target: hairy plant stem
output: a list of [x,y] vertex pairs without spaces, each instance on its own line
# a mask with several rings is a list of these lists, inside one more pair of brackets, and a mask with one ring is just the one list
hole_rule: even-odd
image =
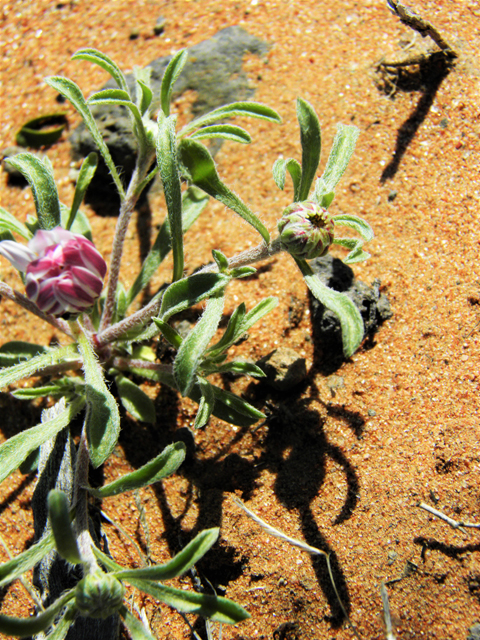
[[[231,269],[250,265],[273,256],[283,250],[282,249],[278,238],[268,245],[266,243],[262,243],[251,249],[246,250],[228,259],[228,268]],[[218,267],[216,263],[212,263],[200,269],[195,273],[205,273],[216,272],[218,271]]]
[[84,425],[77,453],[74,484],[74,492],[73,503],[76,507],[75,518],[75,524],[77,535],[77,542],[84,565],[87,572],[91,572],[98,568],[98,565],[92,550],[93,542],[89,531],[88,512],[87,491],[83,487],[88,486],[89,455],[85,427]]
[[146,174],[153,159],[154,155],[144,153],[139,155],[125,198],[122,202],[116,227],[112,249],[112,252],[105,304],[99,327],[100,332],[108,327],[111,321],[115,307],[115,297],[117,288],[125,238],[133,211],[141,192]]
[[31,301],[27,297],[13,289],[4,282],[0,282],[0,296],[3,296],[15,302],[20,306],[21,306],[41,319],[47,322],[59,330],[71,337],[73,337],[70,327],[67,321],[66,321],[61,318],[57,318],[49,314],[43,312]]

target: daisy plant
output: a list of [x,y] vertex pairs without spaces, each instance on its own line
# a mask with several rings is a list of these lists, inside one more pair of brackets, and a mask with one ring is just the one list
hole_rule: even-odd
[[[254,102],[238,102],[220,107],[177,130],[177,116],[169,112],[173,86],[186,62],[186,50],[173,55],[164,75],[159,96],[153,95],[148,69],[135,69],[133,85],[109,57],[94,49],[81,49],[72,58],[97,64],[110,73],[117,86],[86,97],[72,80],[62,77],[47,77],[48,85],[72,103],[83,119],[119,193],[120,208],[108,266],[94,244],[88,219],[79,207],[97,167],[98,155],[92,152],[82,163],[72,203],[68,206],[60,202],[50,161],[25,152],[7,160],[26,177],[34,196],[36,215],[22,223],[0,208],[0,254],[18,270],[21,283],[18,291],[0,281],[0,293],[53,326],[63,337],[57,347],[14,341],[0,346],[0,383],[19,399],[49,398],[41,423],[8,439],[0,447],[0,482],[29,461],[49,489],[42,498],[48,517],[44,532],[29,549],[0,566],[0,586],[7,585],[54,554],[76,569],[76,583],[56,593],[41,594],[34,616],[21,618],[0,615],[0,632],[16,638],[40,634],[53,640],[62,639],[81,623],[121,618],[133,639],[154,637],[143,621],[126,607],[124,582],[185,613],[194,613],[233,625],[249,616],[241,606],[221,597],[177,589],[162,583],[189,570],[217,541],[219,529],[204,530],[166,564],[134,569],[121,567],[93,537],[88,498],[103,499],[158,482],[178,469],[186,455],[183,443],[176,441],[142,467],[98,488],[90,486],[89,467],[101,467],[117,446],[121,425],[119,403],[137,420],[152,423],[156,420],[155,404],[134,381],[140,377],[166,385],[199,404],[194,427],[205,427],[212,415],[229,423],[246,427],[265,417],[259,409],[208,380],[212,374],[230,372],[256,377],[265,375],[254,363],[227,360],[228,349],[278,303],[270,296],[248,310],[242,302],[232,314],[222,335],[216,338],[230,281],[253,275],[255,264],[283,251],[290,253],[314,296],[338,315],[342,327],[345,356],[353,354],[363,338],[363,321],[351,299],[326,287],[314,274],[308,262],[336,244],[349,250],[346,262],[364,261],[363,242],[373,237],[369,224],[353,215],[332,215],[328,212],[336,186],[351,157],[359,130],[352,126],[339,126],[323,175],[315,181],[321,150],[320,124],[312,106],[302,99],[296,102],[303,158],[278,160],[273,167],[274,182],[283,190],[288,171],[294,186],[294,202],[283,211],[273,238],[258,216],[221,179],[204,139],[221,138],[247,144],[251,140],[247,130],[224,121],[235,116],[260,118],[276,124],[282,120],[275,110]],[[212,247],[213,263],[194,271],[185,262],[183,238],[207,204],[212,196],[251,225],[261,238],[257,247],[230,257]],[[125,237],[139,196],[158,173],[163,184],[167,215],[134,283],[126,289],[119,280]],[[129,183],[125,185],[94,120],[95,106],[120,105],[129,113],[138,148],[136,165]],[[169,251],[173,256],[172,279],[142,306],[137,301]],[[185,337],[171,324],[175,315],[201,303],[205,306],[202,316]],[[54,450],[65,463],[72,481],[67,489],[57,478],[49,478],[44,452]],[[158,362],[150,341],[161,334],[176,354],[172,365]],[[359,239],[336,237],[339,225],[357,231]],[[18,389],[10,386],[32,375],[39,380],[33,386]],[[83,425],[79,439],[72,440],[69,430],[74,420]]]

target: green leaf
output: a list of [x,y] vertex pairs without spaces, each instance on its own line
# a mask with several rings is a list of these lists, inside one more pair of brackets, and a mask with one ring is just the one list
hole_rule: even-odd
[[298,191],[298,201],[304,201],[308,199],[309,193],[319,164],[321,149],[321,134],[319,121],[314,109],[307,101],[297,98],[297,116],[300,128],[300,133],[302,150],[301,177],[300,185]]
[[8,636],[13,637],[25,638],[40,633],[52,625],[59,611],[64,607],[66,603],[74,597],[74,590],[70,590],[59,598],[49,607],[37,615],[27,618],[18,618],[2,615],[0,615],[0,632]]
[[62,613],[60,619],[55,622],[55,628],[47,635],[45,640],[64,640],[72,625],[76,614],[76,608],[74,603],[69,603],[65,609]]
[[219,272],[224,272],[228,270],[228,259],[221,251],[213,249],[212,252],[213,257],[218,268]]
[[363,219],[353,215],[343,214],[333,216],[333,219],[335,226],[344,226],[353,229],[359,233],[363,240],[367,242],[373,239],[374,236],[373,231],[368,223]]
[[161,107],[164,115],[168,117],[170,113],[170,104],[173,87],[181,72],[187,60],[188,54],[186,50],[182,49],[176,53],[170,61],[164,73],[161,85],[160,97]]
[[20,153],[13,157],[6,158],[6,161],[9,165],[21,172],[31,187],[34,199],[38,221],[41,229],[49,230],[52,229],[60,224],[60,206],[58,193],[50,161],[46,158],[42,160],[30,153]]
[[[168,217],[162,226],[150,251],[142,266],[141,270],[130,290],[127,295],[127,308],[135,298],[146,286],[152,277],[156,272],[159,266],[171,249],[171,243],[170,226]],[[187,232],[207,205],[209,196],[196,187],[191,186],[182,194],[182,231],[184,235]]]
[[66,494],[62,491],[54,489],[49,492],[47,502],[49,519],[55,541],[55,546],[58,552],[64,559],[73,564],[77,564],[82,562],[82,560],[71,524],[69,503]]
[[120,414],[114,398],[108,389],[105,383],[103,370],[99,363],[88,338],[81,330],[78,337],[78,347],[83,359],[86,388],[86,394],[87,410],[85,420],[90,459],[95,468],[99,467],[109,456],[117,443],[120,431]]
[[204,312],[201,318],[183,341],[177,353],[174,364],[174,374],[177,387],[183,396],[187,395],[193,386],[201,359],[209,343],[213,337],[217,329],[222,316],[224,305],[224,297],[223,293],[219,293],[209,299]]
[[14,232],[18,234],[22,237],[27,240],[31,239],[33,234],[29,231],[27,227],[16,219],[13,215],[1,207],[0,208],[0,232],[9,231]]
[[258,231],[267,244],[271,240],[266,228],[256,215],[252,213],[245,203],[221,181],[215,168],[215,164],[211,155],[206,147],[190,138],[181,140],[178,148],[179,160],[188,178],[207,193],[234,211]]
[[221,124],[217,125],[213,125],[202,128],[190,135],[190,138],[195,140],[214,138],[219,138],[229,140],[243,144],[247,144],[251,143],[251,137],[245,129],[234,125],[226,124]]
[[153,98],[153,94],[151,86],[151,76],[152,70],[151,66],[143,67],[134,66],[134,74],[136,82],[136,103],[142,116],[149,113],[149,111]]
[[28,456],[33,451],[42,444],[54,436],[69,424],[78,413],[82,410],[85,405],[85,399],[82,397],[77,397],[70,403],[66,407],[59,415],[52,419],[37,425],[18,434],[10,438],[0,446],[0,483],[9,476]]
[[266,120],[271,122],[280,123],[282,119],[276,111],[262,104],[254,102],[235,102],[223,106],[195,119],[186,125],[178,134],[180,138],[197,129],[211,124],[234,116],[247,117],[252,117]]
[[335,291],[327,287],[313,272],[308,263],[299,259],[295,259],[304,277],[306,284],[314,296],[328,309],[335,313],[340,320],[342,331],[343,351],[346,358],[349,358],[357,350],[360,345],[364,335],[364,324],[360,313],[357,307],[347,295]]
[[67,346],[51,349],[34,357],[30,357],[30,359],[0,371],[0,388],[3,388],[21,379],[38,374],[44,369],[62,362],[66,362],[72,358],[76,364],[78,361],[78,354],[75,345],[67,345]]
[[88,106],[117,105],[127,108],[132,114],[135,125],[135,131],[139,141],[140,148],[146,149],[148,146],[147,135],[140,111],[137,105],[131,101],[129,93],[120,89],[106,89],[93,94],[87,101]]
[[112,482],[105,485],[98,489],[87,487],[89,492],[96,497],[101,499],[144,487],[155,483],[173,474],[180,466],[184,460],[186,451],[184,442],[177,442],[167,446],[159,455],[140,468],[119,478]]
[[[70,230],[74,233],[81,234],[92,242],[92,232],[89,220],[86,214],[82,211],[78,210]],[[60,202],[61,214],[61,227],[66,228],[70,214],[71,208]]]
[[180,180],[177,163],[176,138],[175,132],[176,116],[169,116],[162,123],[159,119],[159,130],[156,142],[157,160],[163,184],[168,213],[174,266],[173,273],[173,281],[180,280],[183,275],[184,264],[182,218],[182,200]]
[[45,82],[64,97],[69,100],[82,117],[88,130],[98,147],[114,181],[122,201],[125,197],[125,192],[119,175],[107,146],[99,131],[95,120],[91,112],[79,87],[72,81],[66,78],[60,76],[45,78]]
[[250,617],[248,613],[239,605],[225,598],[196,593],[191,591],[185,591],[162,585],[151,581],[136,579],[131,579],[127,580],[130,584],[140,590],[151,595],[155,598],[176,609],[185,613],[193,613],[212,620],[218,622],[229,624],[235,624]]
[[48,353],[49,349],[44,346],[22,341],[10,341],[0,347],[0,366],[11,366],[30,359],[38,355]]
[[80,386],[84,386],[82,381],[78,378],[67,377],[57,380],[56,380],[49,385],[45,385],[20,389],[16,389],[11,392],[11,395],[19,399],[32,399],[50,396],[55,397],[59,397],[63,396],[67,397],[74,393],[78,394],[83,392],[83,389],[79,389]]
[[207,373],[232,373],[238,375],[246,375],[254,377],[265,377],[265,373],[256,365],[252,363],[241,361],[232,361],[216,366],[212,366]]
[[153,93],[150,87],[146,83],[141,80],[137,79],[137,86],[140,87],[141,93],[140,101],[136,102],[142,116],[146,114],[152,102],[153,98]]
[[145,392],[140,389],[140,387],[119,373],[115,378],[117,390],[120,400],[125,409],[137,420],[148,423],[155,424],[156,418],[155,405]]
[[123,621],[129,632],[132,640],[156,640],[154,636],[146,629],[143,623],[139,620],[138,620],[123,604],[119,610],[120,617],[122,617]]
[[213,528],[201,532],[179,553],[170,561],[162,565],[158,565],[137,569],[117,571],[114,575],[121,580],[130,581],[131,578],[153,581],[162,581],[174,578],[183,574],[191,568],[204,556],[217,540],[219,535],[219,528]]
[[272,171],[274,180],[279,189],[283,190],[285,185],[286,171],[288,170],[292,180],[294,188],[294,202],[299,201],[299,192],[302,174],[302,170],[299,162],[292,158],[287,159],[279,159],[274,163]]
[[110,57],[96,49],[92,48],[85,48],[79,50],[72,56],[71,60],[84,60],[89,61],[99,66],[109,73],[121,89],[128,93],[128,86],[124,74],[117,65]]
[[165,291],[163,297],[159,315],[160,319],[167,321],[172,316],[193,306],[206,298],[214,295],[225,288],[231,279],[228,275],[215,273],[200,273],[189,276],[171,284]]
[[72,205],[67,223],[65,227],[68,231],[71,229],[80,206],[82,202],[87,189],[95,173],[98,162],[98,156],[95,152],[91,152],[84,160],[82,163],[76,186]]
[[23,574],[31,569],[42,560],[42,558],[54,548],[55,544],[54,538],[52,533],[48,533],[32,546],[28,549],[6,562],[0,565],[0,588],[12,582]]
[[165,339],[173,346],[178,350],[182,343],[183,339],[177,331],[166,322],[158,318],[153,317],[152,320],[160,330]]
[[237,267],[230,270],[229,271],[231,277],[237,279],[245,278],[253,275],[257,272],[257,268],[246,266],[244,267]]
[[370,257],[370,253],[363,251],[363,244],[361,240],[353,238],[336,238],[333,243],[338,246],[341,246],[350,250],[350,253],[342,261],[346,264],[351,264],[365,261]]
[[198,376],[197,379],[197,384],[201,392],[201,396],[197,413],[195,419],[194,428],[197,429],[201,428],[207,424],[214,409],[215,401],[215,395],[211,384],[206,380]]
[[347,167],[355,148],[359,133],[359,129],[352,125],[346,125],[338,124],[337,131],[324,173],[320,179],[319,186],[315,188],[315,198],[317,199],[326,194],[334,191],[339,181]]

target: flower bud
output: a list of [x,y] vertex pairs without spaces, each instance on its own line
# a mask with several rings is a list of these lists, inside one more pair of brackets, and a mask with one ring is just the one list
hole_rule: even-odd
[[326,210],[315,203],[310,201],[294,203],[285,209],[282,216],[278,222],[278,227],[282,248],[293,256],[304,259],[312,259],[324,255],[333,241],[334,237],[334,222]]
[[118,611],[122,604],[125,590],[123,585],[118,579],[111,575],[99,570],[89,574],[78,583],[75,589],[75,605],[80,614],[86,617],[97,618],[106,618]]
[[41,311],[60,317],[66,313],[78,313],[92,306],[101,293],[107,268],[105,261],[92,243],[83,236],[66,230],[60,227],[50,230],[38,230],[29,242],[27,247],[12,241],[4,241],[0,243],[0,254],[7,258],[18,269],[26,274],[25,280],[27,297],[37,305]]

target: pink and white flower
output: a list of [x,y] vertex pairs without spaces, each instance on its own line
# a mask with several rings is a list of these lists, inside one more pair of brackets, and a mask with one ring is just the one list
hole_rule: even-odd
[[9,260],[16,269],[25,273],[26,296],[36,304],[41,311],[59,317],[67,313],[77,313],[89,308],[100,295],[107,269],[106,263],[91,241],[82,236],[58,226],[51,230],[38,230],[26,246],[13,241],[0,241],[0,254]]

